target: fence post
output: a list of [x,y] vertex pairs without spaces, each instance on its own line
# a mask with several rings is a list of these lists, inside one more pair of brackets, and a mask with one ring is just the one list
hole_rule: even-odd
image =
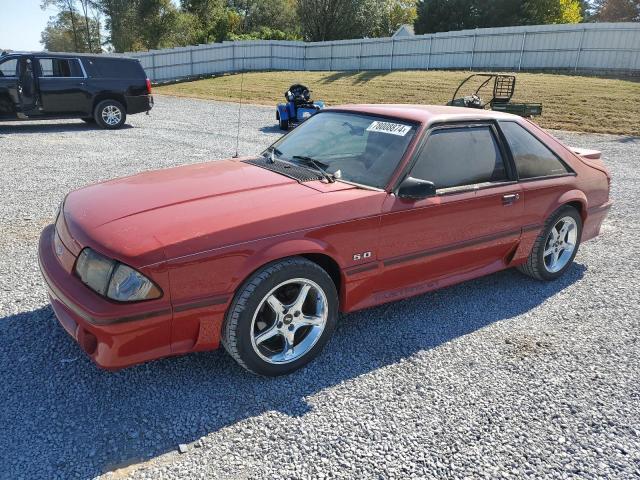
[[332,71],[333,61],[333,42],[331,42],[330,47],[330,56],[329,71]]
[[363,47],[363,41],[361,38],[360,42],[360,46],[358,60],[358,72],[361,72],[362,55]]
[[193,48],[191,48],[189,49],[190,67],[190,76],[192,77],[194,76],[194,72],[193,53]]
[[429,47],[427,61],[427,66],[426,68],[427,72],[430,68],[430,64],[432,51],[432,45],[434,41],[434,37],[432,34],[429,39]]
[[156,70],[156,66],[155,55],[153,51],[149,52],[151,53],[152,67],[154,79],[156,81],[158,81],[158,76]]
[[273,70],[273,40],[270,40],[269,43],[270,50],[269,48],[270,54],[270,70]]
[[523,35],[521,47],[519,60],[517,70],[521,72],[521,69],[523,58],[525,47],[527,32],[525,31],[524,30]]
[[395,38],[392,37],[391,41],[392,45],[390,60],[390,65],[389,70],[391,71],[393,70],[394,60],[395,42]]
[[473,39],[473,44],[471,53],[470,70],[471,72],[473,69],[474,59],[475,51],[477,36],[477,32],[474,32]]
[[574,69],[574,72],[577,72],[579,64],[582,48],[584,38],[585,34],[586,28],[583,28],[581,32],[576,58]]
[[307,71],[307,45],[305,42],[303,49],[304,47],[303,60],[303,66],[302,70]]

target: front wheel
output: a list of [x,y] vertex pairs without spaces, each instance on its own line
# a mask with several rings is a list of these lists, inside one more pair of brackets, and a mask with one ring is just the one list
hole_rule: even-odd
[[279,121],[280,129],[286,131],[290,130],[289,129],[289,121],[280,119]]
[[222,342],[229,354],[242,366],[253,373],[266,376],[276,376],[289,373],[305,365],[318,355],[330,338],[335,328],[338,308],[338,298],[335,284],[325,270],[316,264],[301,257],[293,257],[266,266],[251,276],[238,290],[225,319],[222,335]]
[[94,119],[99,126],[106,129],[118,129],[126,122],[126,111],[123,105],[119,102],[115,100],[103,100],[96,106],[94,114]]
[[567,205],[555,211],[547,220],[544,228],[534,243],[526,263],[518,267],[521,272],[538,280],[553,280],[561,276],[571,265],[579,248],[582,230],[582,220],[580,214],[574,207]]

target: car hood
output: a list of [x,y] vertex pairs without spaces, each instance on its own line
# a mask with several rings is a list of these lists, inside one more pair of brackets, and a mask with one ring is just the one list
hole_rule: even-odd
[[[65,200],[64,217],[71,236],[77,242],[76,250],[88,246],[136,267],[145,266],[181,256],[310,227],[329,222],[343,221],[349,217],[370,215],[379,212],[381,201],[372,206],[371,202],[359,201],[372,194],[380,194],[337,182],[329,185],[318,181],[303,183],[236,159],[211,162],[153,171],[92,185],[70,193]],[[336,204],[354,201],[362,206],[346,209],[327,208]]]

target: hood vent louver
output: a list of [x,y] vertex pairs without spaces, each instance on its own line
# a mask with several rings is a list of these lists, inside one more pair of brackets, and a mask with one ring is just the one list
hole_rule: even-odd
[[269,170],[286,176],[300,182],[309,182],[323,179],[323,176],[319,173],[314,172],[312,169],[301,166],[297,166],[286,162],[280,161],[276,159],[274,163],[271,163],[270,160],[265,157],[258,157],[253,159],[243,160],[243,162],[249,164]]

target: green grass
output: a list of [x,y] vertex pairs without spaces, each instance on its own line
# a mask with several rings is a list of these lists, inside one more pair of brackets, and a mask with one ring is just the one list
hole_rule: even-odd
[[[469,73],[461,71],[406,71],[380,72],[366,71],[362,72],[253,72],[244,74],[244,98],[247,103],[274,105],[283,100],[283,93],[292,83],[303,83],[313,90],[313,98],[323,100],[329,105],[348,103],[385,103],[444,104],[448,101],[458,85]],[[516,94],[513,101],[543,102],[543,115],[534,120],[545,128],[612,134],[640,135],[640,81],[543,73],[522,73],[517,75]],[[155,92],[160,94],[226,101],[237,101],[240,96],[240,74],[235,74],[156,87]]]

